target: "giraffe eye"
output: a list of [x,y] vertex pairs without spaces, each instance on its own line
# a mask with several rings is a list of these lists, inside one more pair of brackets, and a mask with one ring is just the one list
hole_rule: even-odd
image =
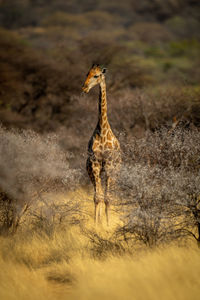
[[100,76],[98,75],[94,75],[94,78],[98,78]]

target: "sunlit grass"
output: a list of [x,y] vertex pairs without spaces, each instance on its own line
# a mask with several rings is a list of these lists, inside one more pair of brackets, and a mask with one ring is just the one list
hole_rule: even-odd
[[172,245],[165,248],[158,248],[151,250],[136,251],[131,256],[128,252],[121,256],[114,252],[107,252],[103,260],[92,255],[87,231],[95,231],[107,240],[111,237],[115,227],[120,221],[119,215],[112,210],[111,217],[111,228],[107,227],[104,213],[102,224],[95,229],[93,214],[92,190],[85,188],[79,188],[78,190],[70,193],[62,200],[76,197],[82,201],[82,208],[84,212],[88,212],[82,226],[74,225],[57,227],[52,235],[48,236],[42,233],[33,234],[24,228],[12,237],[1,237],[0,244],[0,299],[66,299],[66,297],[70,299],[190,299],[199,299],[200,269],[199,250],[194,242],[186,247],[179,247]]
[[82,267],[82,271],[77,288],[72,291],[73,299],[159,299],[198,299],[199,279],[199,254],[197,249],[191,249],[172,247],[164,249],[158,249],[136,257],[126,257],[121,258],[109,257],[105,262],[91,261],[87,261],[87,267]]

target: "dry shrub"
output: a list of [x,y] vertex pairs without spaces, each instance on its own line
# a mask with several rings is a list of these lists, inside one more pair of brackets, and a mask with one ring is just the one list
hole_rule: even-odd
[[121,256],[128,253],[128,249],[127,244],[124,243],[124,240],[114,233],[115,234],[110,234],[110,236],[106,236],[105,234],[101,233],[96,230],[89,230],[83,229],[83,234],[85,235],[89,242],[88,247],[88,249],[92,257],[99,259],[107,259],[110,255]]
[[172,168],[174,169],[183,168],[187,171],[194,173],[198,171],[200,167],[199,159],[200,155],[200,151],[199,148],[200,144],[199,139],[199,130],[195,129],[192,130],[184,129],[178,126],[174,130],[165,128],[158,130],[153,133],[148,132],[144,138],[138,140],[134,139],[129,151],[126,151],[126,160],[128,156],[131,159],[133,164],[136,163],[143,164],[151,166],[157,166],[168,169]]
[[120,174],[119,185],[120,189],[122,210],[124,211],[124,225],[119,229],[119,233],[124,235],[125,240],[134,239],[151,247],[163,243],[167,243],[172,240],[177,240],[188,234],[191,235],[199,242],[200,238],[200,224],[199,220],[200,214],[200,209],[199,205],[200,201],[200,178],[199,174],[200,166],[199,162],[200,152],[199,153],[200,145],[199,143],[200,135],[198,130],[185,130],[181,128],[177,128],[172,131],[164,129],[156,132],[147,134],[145,138],[138,140],[126,147],[127,149],[123,167]]
[[187,128],[191,128],[195,126],[199,127],[200,92],[199,88],[181,88],[169,85],[170,86],[160,86],[154,89],[150,88],[136,89],[132,90],[128,89],[120,92],[116,96],[109,95],[109,101],[108,103],[109,107],[108,114],[111,109],[113,114],[110,113],[110,119],[112,126],[120,132],[124,132],[128,139],[134,136],[141,137],[145,135],[145,131],[148,130],[154,131],[163,126],[167,128],[172,128],[174,122],[178,122],[178,126]]
[[124,214],[124,225],[118,229],[118,233],[124,236],[124,240],[128,241],[132,239],[136,242],[142,243],[147,246],[152,247],[163,243],[168,244],[172,239],[177,239],[181,237],[180,222],[177,217],[176,211],[170,197],[170,184],[167,179],[170,174],[166,174],[162,169],[156,167],[152,168],[147,167],[136,164],[135,166],[131,167],[123,168],[121,175],[124,181],[122,192],[121,198]]
[[72,198],[68,198],[66,193],[53,192],[41,195],[30,207],[24,221],[25,225],[23,228],[31,228],[35,233],[42,234],[49,237],[53,236],[57,230],[62,229],[70,228],[75,225],[79,225],[83,223],[85,219],[85,212],[84,214],[80,202],[80,197],[77,195]]
[[[57,192],[61,193],[74,187],[79,180],[80,172],[69,168],[69,156],[60,148],[58,137],[54,134],[50,134],[45,136],[41,136],[32,131],[8,131],[1,127],[0,130],[0,139],[1,137],[0,148],[1,157],[0,164],[0,187],[3,192],[1,199],[1,230],[7,229],[8,231],[12,227],[13,231],[16,231],[22,216],[30,206],[34,206],[37,200],[40,200],[43,194],[51,192]],[[67,214],[75,208],[70,206],[63,203],[63,209]],[[50,206],[54,204],[51,200],[46,207],[51,218],[54,211],[50,211]],[[57,205],[57,214],[61,204]],[[64,218],[64,215],[60,214],[60,218]]]

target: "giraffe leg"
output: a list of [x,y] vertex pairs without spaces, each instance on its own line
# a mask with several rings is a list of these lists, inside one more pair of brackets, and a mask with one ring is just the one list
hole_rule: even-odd
[[96,203],[95,201],[95,211],[94,218],[95,224],[101,223],[101,219],[102,207],[102,202],[101,202]]
[[98,218],[99,222],[101,222],[102,212],[102,202],[100,202],[99,205]]
[[98,224],[98,220],[99,210],[100,203],[96,203],[95,201],[94,205],[95,204],[94,220],[95,224]]
[[107,221],[107,225],[109,226],[110,216],[110,206],[112,201],[113,193],[114,190],[117,177],[118,174],[120,170],[121,161],[121,157],[120,153],[115,153],[118,155],[113,157],[115,158],[113,159],[107,160],[105,164],[106,179],[105,192],[104,196],[105,208],[106,217]]
[[111,195],[112,189],[114,185],[114,181],[115,182],[113,178],[108,176],[107,175],[106,181],[106,185],[104,198],[105,206],[105,212],[106,216],[107,224],[109,227],[110,217],[110,209]]
[[101,204],[103,201],[103,195],[101,181],[100,172],[101,174],[101,164],[96,161],[92,161],[88,160],[87,167],[88,172],[94,187],[94,202],[95,206],[94,215],[94,220],[96,224],[100,221],[101,217]]
[[103,194],[102,190],[101,181],[100,177],[98,178],[97,178],[95,186],[94,202],[95,204],[95,223],[99,223],[97,222],[101,221],[101,211],[103,199]]
[[110,205],[107,201],[107,203],[105,203],[105,210],[106,216],[107,226],[109,226],[110,216],[110,211],[109,207],[110,209]]

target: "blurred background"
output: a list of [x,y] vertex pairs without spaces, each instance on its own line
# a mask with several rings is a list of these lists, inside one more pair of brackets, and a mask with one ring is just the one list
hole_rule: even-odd
[[147,130],[153,131],[163,126],[172,126],[173,120],[178,120],[185,126],[200,126],[200,4],[199,0],[92,0],[0,0],[0,120],[6,127],[29,128],[41,133],[53,131],[61,134],[63,147],[67,150],[79,154],[86,152],[88,140],[96,124],[97,114],[98,89],[94,88],[89,95],[81,95],[81,87],[93,62],[101,64],[108,68],[107,79],[108,101],[108,111],[110,123],[116,135],[122,134],[124,139],[131,137],[141,138]]

